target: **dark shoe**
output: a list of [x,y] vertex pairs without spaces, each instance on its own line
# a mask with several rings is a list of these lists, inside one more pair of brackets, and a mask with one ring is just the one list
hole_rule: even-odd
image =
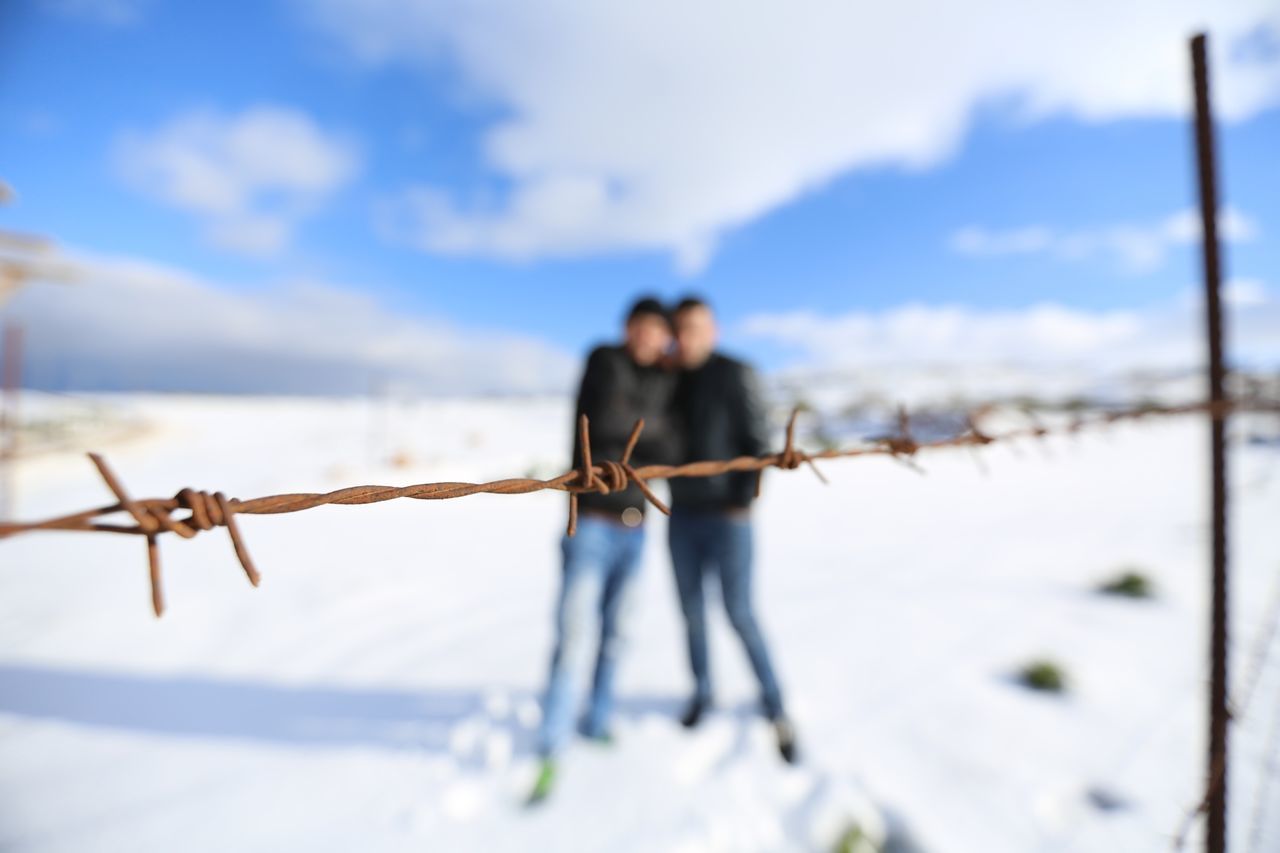
[[695,697],[689,704],[680,719],[681,725],[688,729],[694,728],[698,725],[706,711],[710,709],[710,701],[701,697]]
[[772,721],[777,739],[779,751],[782,757],[788,764],[795,765],[798,761],[798,752],[794,727],[788,718],[784,716],[778,716]]
[[584,730],[580,733],[584,739],[590,743],[603,747],[611,747],[615,745],[616,741],[613,732],[607,729],[599,730]]
[[584,715],[579,721],[577,729],[579,735],[587,741],[598,745],[611,746],[615,741],[614,735],[607,723],[593,721],[589,715]]

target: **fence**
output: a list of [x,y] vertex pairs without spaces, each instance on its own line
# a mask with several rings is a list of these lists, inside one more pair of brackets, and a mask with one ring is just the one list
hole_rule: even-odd
[[[454,499],[476,494],[524,494],[548,489],[569,494],[568,535],[575,534],[579,494],[606,493],[635,485],[659,511],[669,511],[648,485],[651,480],[681,477],[709,477],[733,471],[762,473],[771,467],[789,471],[806,464],[821,478],[816,461],[861,456],[888,456],[910,464],[922,452],[961,447],[976,447],[1149,417],[1204,413],[1210,417],[1212,446],[1212,582],[1208,760],[1204,795],[1176,834],[1175,847],[1181,847],[1199,815],[1207,816],[1206,849],[1211,853],[1225,853],[1228,762],[1228,723],[1245,715],[1280,621],[1280,594],[1276,598],[1252,653],[1246,686],[1235,703],[1229,703],[1227,679],[1228,630],[1225,423],[1228,414],[1241,410],[1280,411],[1278,403],[1259,400],[1230,401],[1226,396],[1220,300],[1221,275],[1216,220],[1218,206],[1205,37],[1200,34],[1191,40],[1198,182],[1202,220],[1209,391],[1205,402],[1173,407],[1144,406],[1073,420],[1063,427],[1049,428],[1041,423],[995,436],[980,429],[981,410],[969,416],[966,430],[948,439],[920,443],[912,436],[907,412],[900,413],[897,434],[862,446],[809,453],[795,447],[796,411],[788,421],[783,451],[770,455],[669,465],[632,466],[630,459],[644,425],[637,423],[619,460],[592,460],[587,418],[579,422],[583,450],[580,467],[548,480],[513,478],[484,483],[442,482],[399,487],[357,486],[326,493],[280,494],[244,500],[184,487],[171,498],[132,499],[101,455],[89,456],[117,502],[36,522],[0,522],[0,538],[43,531],[73,531],[143,536],[146,540],[153,610],[158,618],[164,609],[158,539],[166,532],[188,539],[216,527],[226,527],[236,556],[250,583],[257,587],[260,577],[237,526],[236,516],[292,513],[326,505],[368,504],[403,498],[422,500]],[[28,276],[26,270],[0,257],[0,299]],[[1251,841],[1256,844],[1262,798],[1255,807]],[[104,522],[101,518],[126,513],[133,524]],[[1280,750],[1279,728],[1271,736],[1272,750]],[[7,442],[0,442],[0,465],[6,453]],[[11,369],[16,355],[5,360]],[[0,426],[12,419],[0,416]]]
[[[1055,433],[1069,434],[1122,422],[1207,412],[1216,423],[1232,411],[1280,412],[1280,401],[1253,399],[1172,406],[1146,405],[1089,415],[1077,414],[1062,426],[1049,427],[1027,409],[1028,426],[994,435],[984,431],[979,423],[992,407],[982,407],[966,416],[966,429],[952,437],[922,442],[912,436],[910,413],[900,409],[896,434],[854,446],[809,452],[796,447],[795,437],[800,408],[793,411],[787,423],[783,450],[777,453],[724,460],[704,460],[675,465],[631,465],[631,455],[644,427],[643,421],[636,422],[620,460],[594,460],[590,450],[590,424],[584,415],[579,422],[582,451],[581,466],[551,479],[511,478],[482,483],[439,482],[400,486],[358,485],[324,493],[287,493],[247,499],[229,498],[223,493],[183,488],[170,498],[133,499],[104,458],[96,453],[88,456],[117,502],[38,521],[0,523],[0,538],[37,532],[70,531],[143,536],[146,541],[154,613],[160,617],[164,609],[158,539],[166,532],[187,539],[218,527],[226,528],[239,564],[254,587],[261,579],[236,522],[236,515],[273,515],[299,512],[327,505],[363,505],[399,499],[448,500],[479,494],[522,494],[550,490],[569,494],[568,536],[576,531],[578,494],[614,492],[634,484],[661,513],[670,511],[650,487],[648,481],[681,477],[709,477],[731,472],[757,472],[759,482],[765,469],[793,470],[806,464],[821,480],[818,461],[884,455],[911,465],[918,454],[953,448],[978,448],[1002,442],[1043,438]],[[133,524],[101,519],[124,513]]]

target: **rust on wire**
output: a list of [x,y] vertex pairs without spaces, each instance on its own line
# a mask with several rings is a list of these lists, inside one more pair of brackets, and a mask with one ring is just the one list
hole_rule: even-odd
[[[1056,431],[1033,419],[1031,426],[991,436],[979,428],[979,421],[990,409],[980,409],[967,416],[965,430],[955,436],[928,442],[917,441],[911,434],[909,415],[904,407],[898,414],[898,434],[858,446],[807,452],[796,447],[795,438],[799,409],[792,412],[787,424],[783,450],[773,454],[691,462],[678,465],[631,465],[631,457],[645,424],[642,419],[635,424],[619,461],[592,459],[588,418],[581,416],[578,425],[582,446],[580,467],[550,479],[511,478],[484,483],[440,482],[397,487],[370,485],[349,487],[325,493],[280,494],[244,500],[227,498],[222,492],[211,493],[184,488],[170,498],[134,499],[99,454],[88,455],[117,503],[33,522],[0,522],[0,538],[41,531],[76,531],[138,535],[146,539],[153,608],[158,617],[164,610],[159,542],[160,535],[171,532],[186,540],[218,527],[226,529],[235,553],[249,582],[256,587],[261,579],[237,527],[236,516],[294,513],[326,505],[363,505],[399,499],[432,500],[454,499],[476,494],[523,494],[547,490],[567,492],[569,499],[568,536],[576,532],[578,494],[615,492],[634,484],[657,509],[667,515],[671,511],[653,491],[648,481],[681,477],[709,477],[732,472],[763,472],[771,467],[791,471],[805,464],[824,482],[817,460],[885,455],[921,470],[915,460],[920,452],[963,447],[974,448],[1029,438],[1043,438]],[[1280,404],[1255,400],[1236,402],[1230,400],[1177,406],[1152,406],[1109,412],[1088,420],[1076,415],[1061,431],[1076,432],[1087,426],[1103,426],[1143,418],[1205,412],[1219,420],[1232,408],[1280,412]],[[132,524],[107,522],[100,519],[122,513],[132,518]]]
[[[776,467],[783,470],[794,470],[806,463],[824,485],[829,482],[814,462],[814,456],[795,447],[795,432],[797,419],[804,407],[797,406],[791,413],[786,428],[783,452],[763,459],[771,460],[754,469],[757,474],[755,486],[755,495],[758,499],[762,492],[763,476],[764,470],[769,467]],[[694,474],[676,476],[710,476],[712,475]]]

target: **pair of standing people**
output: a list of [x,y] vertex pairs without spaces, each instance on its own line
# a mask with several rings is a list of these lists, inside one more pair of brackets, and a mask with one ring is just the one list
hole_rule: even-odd
[[[754,370],[716,351],[717,330],[712,308],[700,299],[686,298],[669,312],[655,298],[637,300],[626,318],[622,345],[597,347],[589,356],[578,396],[575,417],[588,416],[592,459],[620,459],[636,420],[643,418],[646,424],[630,459],[637,466],[762,455],[768,448],[768,425]],[[586,738],[609,742],[616,668],[626,640],[625,624],[644,543],[645,498],[636,485],[623,490],[580,495],[576,536],[562,540],[563,572],[556,610],[556,638],[544,701],[540,745],[542,763],[532,800],[545,798],[553,783],[557,756],[577,729]],[[684,727],[695,728],[711,706],[713,697],[708,658],[704,590],[708,574],[718,578],[729,621],[742,642],[760,686],[763,712],[775,728],[781,753],[789,763],[796,760],[795,737],[751,599],[752,537],[750,507],[755,495],[755,474],[735,472],[708,478],[672,478],[669,532],[671,558],[684,621],[694,692],[680,719]],[[580,698],[590,674],[587,712],[579,717]],[[582,459],[581,436],[575,434],[574,460]]]

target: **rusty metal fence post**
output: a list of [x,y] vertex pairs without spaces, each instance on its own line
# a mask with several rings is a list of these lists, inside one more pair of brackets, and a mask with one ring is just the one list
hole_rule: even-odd
[[1195,110],[1195,136],[1203,248],[1202,252],[1208,349],[1208,379],[1210,404],[1212,489],[1212,582],[1208,760],[1209,794],[1206,802],[1207,820],[1205,846],[1207,853],[1226,853],[1228,768],[1227,649],[1228,634],[1227,567],[1227,514],[1225,435],[1226,408],[1221,405],[1225,399],[1225,375],[1220,294],[1221,273],[1216,216],[1218,206],[1213,131],[1206,54],[1206,36],[1200,33],[1191,40]]

